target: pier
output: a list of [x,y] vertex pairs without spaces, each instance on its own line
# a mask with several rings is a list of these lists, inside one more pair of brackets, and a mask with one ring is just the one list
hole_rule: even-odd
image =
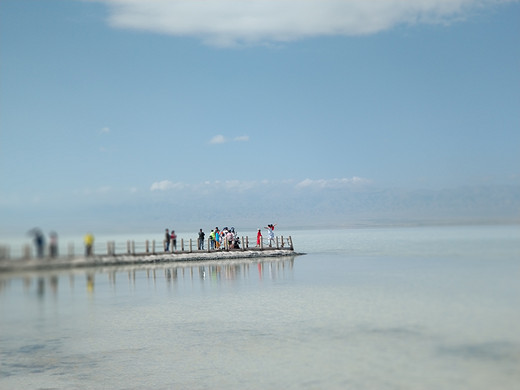
[[201,261],[271,257],[292,256],[299,255],[294,249],[292,237],[277,236],[272,240],[263,239],[257,247],[256,238],[252,241],[246,236],[238,238],[239,248],[235,247],[226,242],[218,248],[214,248],[209,238],[205,244],[205,249],[199,249],[198,240],[180,238],[177,242],[176,248],[170,243],[170,250],[166,251],[166,241],[146,240],[140,243],[133,240],[128,240],[124,243],[117,243],[113,241],[97,244],[90,254],[76,255],[73,244],[69,244],[67,254],[55,257],[33,257],[32,245],[25,245],[22,249],[22,257],[13,258],[9,257],[9,248],[5,246],[0,247],[0,272],[31,270],[42,270],[119,265],[147,264],[173,262]]

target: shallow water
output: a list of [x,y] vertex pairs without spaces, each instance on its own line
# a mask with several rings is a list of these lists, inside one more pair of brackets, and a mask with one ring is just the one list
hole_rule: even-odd
[[520,380],[520,231],[518,226],[331,230],[290,232],[298,249],[309,254],[292,258],[117,268],[8,275],[0,275],[0,389],[100,389],[180,388],[201,389],[229,388],[340,389],[440,389],[516,389]]

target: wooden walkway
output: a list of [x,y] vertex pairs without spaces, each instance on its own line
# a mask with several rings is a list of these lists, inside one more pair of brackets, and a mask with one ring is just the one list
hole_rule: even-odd
[[193,248],[193,243],[190,239],[186,244],[181,240],[179,250],[173,251],[156,251],[155,242],[144,242],[144,251],[141,245],[137,245],[132,241],[127,242],[126,252],[116,253],[116,245],[112,242],[107,242],[107,252],[103,254],[95,254],[91,256],[83,256],[70,255],[53,258],[42,258],[26,257],[15,259],[4,258],[0,260],[0,272],[32,271],[58,269],[63,269],[104,266],[112,266],[174,262],[213,261],[225,261],[231,259],[250,259],[268,257],[296,256],[301,254],[294,251],[291,237],[286,238],[278,237],[271,243],[271,247],[262,243],[259,247],[249,247],[247,237],[241,237],[242,246],[238,249],[227,248],[198,250]]

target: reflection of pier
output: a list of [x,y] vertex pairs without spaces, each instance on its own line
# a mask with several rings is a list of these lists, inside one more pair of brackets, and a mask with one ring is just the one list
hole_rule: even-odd
[[57,295],[60,289],[67,289],[71,291],[76,289],[85,290],[92,294],[101,285],[108,285],[114,287],[122,283],[135,287],[140,283],[145,283],[157,286],[164,284],[169,288],[181,285],[214,285],[259,280],[280,280],[291,277],[294,265],[295,255],[278,259],[266,258],[221,261],[185,262],[151,265],[117,266],[64,271],[60,270],[52,270],[38,273],[26,272],[19,274],[9,274],[0,275],[0,294],[9,288],[13,280],[22,278],[24,291],[29,292],[35,290],[39,298],[48,295]]

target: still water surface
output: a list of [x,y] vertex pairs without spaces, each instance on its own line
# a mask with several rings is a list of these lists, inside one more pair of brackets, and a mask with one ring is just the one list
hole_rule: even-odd
[[516,226],[331,230],[290,232],[297,248],[308,255],[289,258],[168,265],[0,275],[0,389],[268,389],[517,389],[520,378],[520,231]]

